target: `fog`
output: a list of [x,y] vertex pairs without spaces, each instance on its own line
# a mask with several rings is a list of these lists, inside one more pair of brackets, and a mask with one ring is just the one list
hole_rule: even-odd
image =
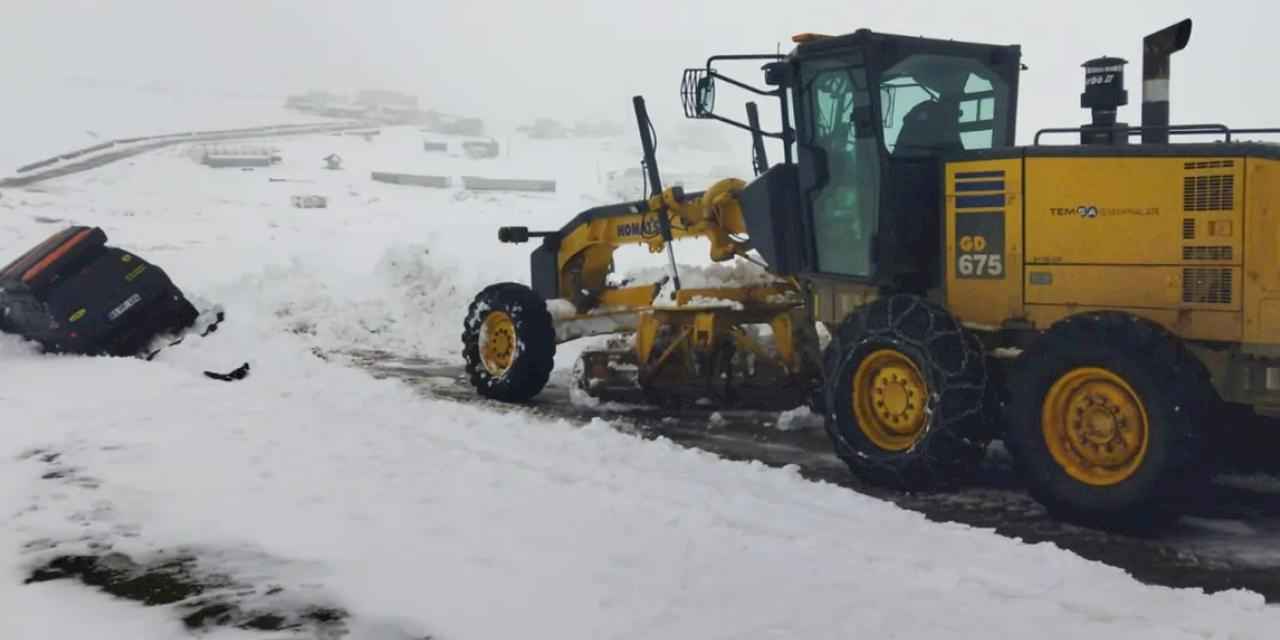
[[[1280,125],[1270,67],[1280,52],[1274,29],[1280,10],[1265,2],[941,2],[897,0],[892,2],[719,0],[626,2],[547,0],[521,2],[369,0],[359,2],[239,0],[199,3],[168,0],[48,1],[7,0],[0,28],[4,43],[0,72],[6,91],[63,82],[160,88],[171,91],[276,96],[308,89],[388,88],[414,92],[430,107],[512,123],[543,116],[563,118],[604,117],[629,123],[631,95],[644,94],[663,130],[679,117],[679,72],[715,53],[789,51],[791,34],[804,31],[838,34],[864,27],[880,31],[1022,46],[1024,59],[1018,140],[1026,143],[1037,128],[1079,124],[1088,118],[1078,105],[1083,75],[1080,62],[1103,54],[1127,57],[1130,104],[1120,118],[1135,124],[1141,119],[1141,36],[1190,16],[1196,21],[1189,47],[1174,56],[1171,92],[1173,122],[1222,122],[1237,126]],[[742,109],[720,100],[718,110],[737,116]],[[758,82],[758,71],[745,66],[745,77]]]

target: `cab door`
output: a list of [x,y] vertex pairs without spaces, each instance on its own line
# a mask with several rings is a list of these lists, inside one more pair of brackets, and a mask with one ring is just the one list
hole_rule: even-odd
[[870,282],[876,272],[875,247],[880,196],[881,160],[877,123],[867,68],[860,50],[849,50],[802,61],[798,71],[798,82],[795,88],[797,130],[798,174],[801,202],[813,242],[812,272]]

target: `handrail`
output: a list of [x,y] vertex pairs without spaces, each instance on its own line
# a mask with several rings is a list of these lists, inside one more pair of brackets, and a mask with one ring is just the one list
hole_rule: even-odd
[[1033,145],[1039,146],[1041,136],[1045,134],[1072,133],[1082,133],[1089,130],[1102,132],[1109,131],[1123,132],[1127,136],[1140,135],[1146,131],[1163,130],[1176,135],[1191,135],[1222,134],[1226,143],[1232,142],[1232,136],[1252,134],[1280,134],[1280,128],[1254,128],[1234,129],[1220,123],[1201,123],[1199,124],[1169,125],[1153,125],[1129,127],[1118,127],[1111,129],[1086,125],[1076,127],[1046,128],[1038,130],[1033,140]]
[[1267,132],[1280,133],[1280,129],[1266,129],[1234,130],[1222,124],[1216,123],[1200,123],[1198,124],[1172,125],[1153,125],[1126,127],[1117,127],[1109,129],[1105,127],[1095,127],[1091,125],[1083,125],[1075,127],[1049,128],[1041,129],[1037,132],[1033,140],[1033,145],[1039,146],[1041,136],[1045,134],[1066,133],[1082,133],[1088,130],[1107,131],[1123,131],[1126,136],[1140,135],[1146,131],[1164,130],[1171,134],[1188,135],[1219,133],[1225,135],[1225,142],[1231,142],[1231,133],[1250,132]]

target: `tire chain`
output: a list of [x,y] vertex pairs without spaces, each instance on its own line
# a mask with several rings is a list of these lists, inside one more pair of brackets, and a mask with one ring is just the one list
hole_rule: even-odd
[[[840,326],[827,350],[834,348],[840,359],[827,368],[828,389],[835,383],[835,373],[849,365],[855,351],[844,346],[859,342],[861,338],[888,338],[888,342],[908,345],[930,356],[934,355],[937,343],[945,339],[959,339],[962,358],[957,368],[949,369],[935,358],[930,357],[928,364],[933,370],[935,379],[943,381],[943,389],[930,391],[935,405],[940,407],[950,392],[975,392],[980,399],[975,406],[951,417],[939,416],[944,422],[931,425],[929,430],[937,430],[931,451],[953,456],[958,452],[963,458],[960,463],[976,462],[985,446],[976,429],[973,438],[962,437],[956,424],[984,417],[987,399],[985,391],[990,375],[986,367],[982,365],[980,381],[963,383],[963,376],[974,363],[971,358],[984,358],[984,352],[976,336],[964,330],[947,311],[914,295],[898,294],[885,300],[885,322],[880,327],[871,313],[877,309],[869,307]],[[861,468],[871,467],[875,477],[889,479],[896,485],[903,486],[917,484],[904,475],[904,469],[885,461],[862,455],[850,445],[838,429],[828,428],[829,433],[838,440],[837,453],[848,462],[848,455],[858,456]],[[947,476],[957,461],[939,460],[939,456],[927,454],[922,457],[924,467],[919,473],[930,485]],[[923,331],[923,339],[905,335],[899,327],[918,310],[927,314],[928,324]],[[834,424],[835,418],[831,395],[828,390],[826,412],[828,422]],[[896,307],[904,301],[907,307],[897,312]],[[948,326],[938,327],[939,321],[945,321]],[[851,326],[850,320],[855,320],[857,326]],[[905,468],[914,471],[915,464]]]

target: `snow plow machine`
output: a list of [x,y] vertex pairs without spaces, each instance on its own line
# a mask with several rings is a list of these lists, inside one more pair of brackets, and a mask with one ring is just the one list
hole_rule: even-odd
[[[865,481],[906,490],[954,487],[975,470],[991,440],[1003,440],[1029,492],[1057,516],[1101,526],[1157,523],[1186,509],[1206,483],[1226,415],[1280,416],[1280,216],[1280,144],[1238,140],[1279,130],[1169,124],[1169,62],[1190,40],[1190,19],[1145,37],[1141,126],[1117,121],[1118,108],[1128,103],[1122,58],[1086,61],[1081,105],[1092,113],[1087,125],[1039,130],[1032,145],[1014,145],[1021,47],[902,36],[862,30],[839,36],[800,34],[787,54],[719,55],[684,73],[681,92],[686,117],[722,121],[752,133],[753,180],[724,179],[695,194],[662,186],[644,100],[634,98],[650,198],[583,211],[557,231],[500,228],[500,242],[541,241],[531,255],[531,286],[508,281],[481,290],[468,311],[462,336],[468,374],[479,395],[507,402],[528,402],[547,384],[557,344],[588,335],[614,334],[607,348],[586,350],[575,368],[576,385],[593,397],[654,403],[709,402],[714,406],[809,406],[822,415],[835,452]],[[692,236],[709,239],[712,261],[755,261],[766,267],[768,280],[683,288],[671,243]],[[614,250],[637,243],[668,254],[668,280],[638,284],[609,280]],[[715,112],[717,82],[778,101],[778,129],[764,131],[755,105],[747,102],[745,123]],[[735,79],[719,69],[742,63],[762,64],[763,87]],[[782,147],[783,163],[767,162],[765,138]]]

